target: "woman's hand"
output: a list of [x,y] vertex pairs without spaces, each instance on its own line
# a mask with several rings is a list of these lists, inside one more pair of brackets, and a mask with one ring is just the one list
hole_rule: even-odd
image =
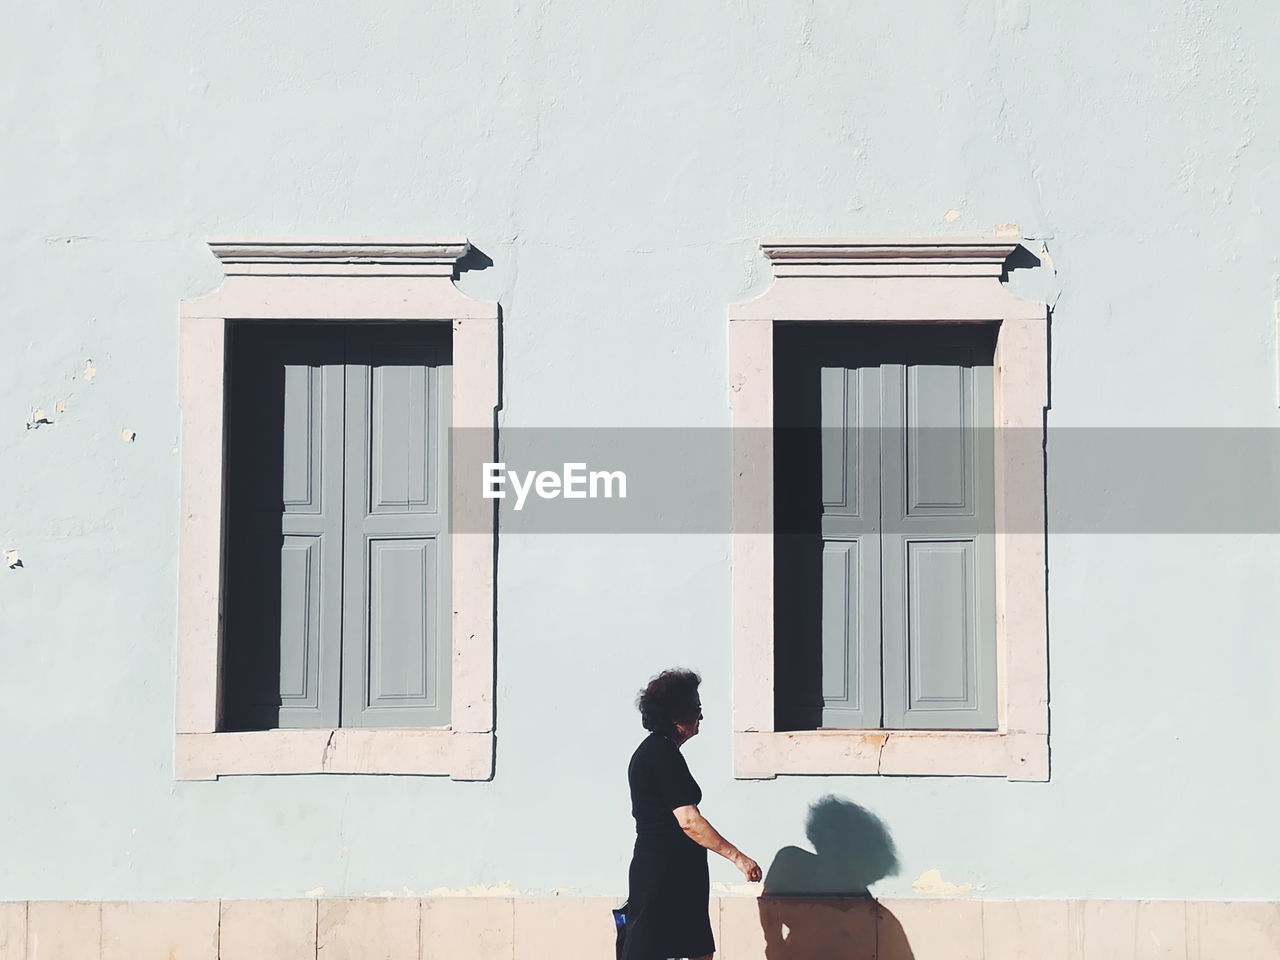
[[744,854],[739,853],[738,856],[734,861],[735,866],[740,870],[745,878],[749,882],[759,882],[762,878],[762,872],[757,862]]

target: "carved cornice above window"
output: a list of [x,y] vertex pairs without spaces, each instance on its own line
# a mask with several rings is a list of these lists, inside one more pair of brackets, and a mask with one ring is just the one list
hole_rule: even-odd
[[923,239],[818,239],[764,240],[760,243],[764,253],[774,265],[775,276],[908,277],[1001,276],[1006,260],[1020,244],[987,238],[927,238]]
[[220,285],[210,293],[182,301],[182,315],[187,318],[350,320],[497,320],[497,304],[471,298],[458,289],[455,282],[459,261],[474,249],[464,237],[438,240],[255,240],[219,239],[208,242],[225,275]]
[[730,306],[731,321],[825,322],[991,322],[1015,317],[1044,320],[1046,305],[1016,299],[1003,282],[1007,259],[1021,246],[1015,238],[932,237],[928,238],[872,238],[766,239],[759,243],[772,268],[774,282],[756,298]]
[[452,276],[457,262],[472,249],[467,239],[452,238],[439,241],[259,241],[227,240],[211,241],[209,246],[223,266],[227,276],[289,276],[312,275],[341,276]]

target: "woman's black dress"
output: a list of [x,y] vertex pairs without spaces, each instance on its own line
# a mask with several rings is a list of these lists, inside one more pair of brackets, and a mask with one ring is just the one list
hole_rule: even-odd
[[676,744],[655,732],[644,740],[630,759],[628,776],[637,835],[629,875],[628,912],[623,960],[665,960],[669,958],[696,958],[712,953],[715,947],[709,917],[709,882],[706,851],[682,831],[672,812],[675,808],[701,803],[702,794]]

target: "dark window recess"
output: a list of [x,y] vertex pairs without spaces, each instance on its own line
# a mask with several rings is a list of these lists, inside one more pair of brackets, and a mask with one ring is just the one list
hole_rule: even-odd
[[994,605],[993,401],[991,371],[996,329],[995,325],[874,326],[830,323],[775,325],[775,711],[778,730],[827,728],[992,729],[996,724]]
[[450,388],[450,334],[445,324],[246,323],[231,323],[227,374],[226,437],[227,455],[222,662],[222,730],[256,730],[282,727],[433,726],[448,723],[450,672],[447,432]]

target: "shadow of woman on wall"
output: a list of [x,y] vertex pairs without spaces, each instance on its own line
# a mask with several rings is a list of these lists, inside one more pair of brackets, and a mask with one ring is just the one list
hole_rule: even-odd
[[885,825],[873,813],[848,800],[828,794],[812,804],[806,821],[806,835],[814,852],[792,845],[779,849],[765,877],[763,893],[758,902],[767,960],[915,960],[899,921],[870,895],[870,885],[898,871],[895,847]]

